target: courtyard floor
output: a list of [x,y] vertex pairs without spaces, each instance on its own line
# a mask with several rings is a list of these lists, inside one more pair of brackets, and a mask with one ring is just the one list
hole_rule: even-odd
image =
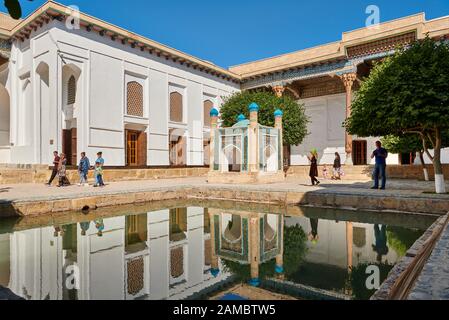
[[[144,191],[148,191],[178,187],[217,187],[235,190],[279,192],[288,191],[302,192],[323,191],[327,193],[345,193],[362,194],[389,197],[399,195],[407,195],[417,197],[436,198],[449,200],[449,195],[440,195],[432,194],[434,186],[432,181],[428,182],[415,180],[389,180],[387,184],[387,190],[371,190],[372,181],[352,181],[344,180],[340,181],[322,180],[320,186],[311,186],[308,181],[289,178],[283,183],[266,184],[262,185],[246,184],[233,185],[219,184],[208,184],[205,177],[195,177],[193,178],[186,178],[151,180],[129,181],[115,182],[107,183],[106,187],[102,188],[94,188],[91,184],[87,187],[80,187],[75,185],[59,188],[54,186],[50,187],[43,184],[22,184],[0,185],[0,201],[23,201],[63,199],[70,199],[98,195],[103,195],[123,193],[123,194]],[[449,191],[449,183],[447,187]]]

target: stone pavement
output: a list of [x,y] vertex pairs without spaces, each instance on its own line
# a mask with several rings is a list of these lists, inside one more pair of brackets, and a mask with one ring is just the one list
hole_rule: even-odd
[[0,201],[4,202],[21,201],[34,201],[47,200],[70,199],[93,196],[113,194],[123,194],[144,191],[163,189],[187,188],[192,187],[218,187],[226,189],[236,190],[285,192],[289,191],[302,192],[324,192],[358,194],[362,194],[388,197],[393,196],[408,196],[441,199],[449,199],[449,195],[439,195],[427,193],[423,193],[423,191],[432,192],[434,186],[433,182],[429,182],[414,180],[389,180],[387,190],[370,190],[371,182],[353,181],[342,181],[322,180],[321,186],[310,186],[308,181],[300,180],[290,178],[285,181],[287,182],[261,185],[247,185],[207,184],[206,178],[200,177],[187,178],[113,182],[109,183],[103,188],[95,188],[91,185],[88,187],[81,187],[74,185],[62,188],[52,187],[48,187],[43,184],[18,184],[4,185],[0,186]]
[[409,297],[410,300],[449,300],[449,225],[443,233],[440,239],[437,243],[429,259],[425,265]]

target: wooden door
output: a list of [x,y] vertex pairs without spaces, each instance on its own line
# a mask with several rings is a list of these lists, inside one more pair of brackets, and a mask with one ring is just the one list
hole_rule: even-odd
[[352,152],[353,156],[353,164],[356,165],[366,165],[367,163],[367,141],[365,140],[355,140],[357,141],[353,141],[353,148]]
[[63,135],[62,142],[62,154],[63,152],[66,156],[67,162],[68,165],[72,165],[71,161],[72,161],[71,157],[72,151],[71,152],[72,143],[71,130],[69,129],[67,130],[63,130],[62,135]]
[[138,138],[139,134],[135,131],[127,130],[126,133],[126,137],[127,155],[126,162],[127,166],[137,166],[138,164]]
[[63,131],[62,146],[62,151],[66,156],[68,166],[69,165],[77,165],[77,131],[76,127],[71,129],[64,129]]
[[137,144],[137,165],[140,166],[146,166],[147,164],[147,136],[146,132],[139,132]]
[[126,130],[126,165],[129,166],[147,166],[147,136],[146,132]]

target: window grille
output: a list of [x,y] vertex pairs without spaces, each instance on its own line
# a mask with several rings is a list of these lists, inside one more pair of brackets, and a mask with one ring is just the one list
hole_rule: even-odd
[[130,115],[134,116],[143,117],[143,86],[137,82],[133,81],[132,82],[128,82],[127,87],[127,114]]
[[176,92],[172,92],[170,95],[170,121],[175,122],[182,123],[183,121],[183,97],[180,93]]

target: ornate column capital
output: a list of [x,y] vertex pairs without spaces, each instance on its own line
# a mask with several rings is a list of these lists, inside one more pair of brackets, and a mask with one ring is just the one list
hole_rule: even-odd
[[283,96],[284,90],[285,92],[286,87],[282,85],[274,85],[272,88],[277,97],[279,97],[279,98]]
[[355,81],[357,80],[357,74],[355,73],[347,73],[345,74],[339,75],[340,79],[342,80],[345,87],[347,91],[351,90]]

